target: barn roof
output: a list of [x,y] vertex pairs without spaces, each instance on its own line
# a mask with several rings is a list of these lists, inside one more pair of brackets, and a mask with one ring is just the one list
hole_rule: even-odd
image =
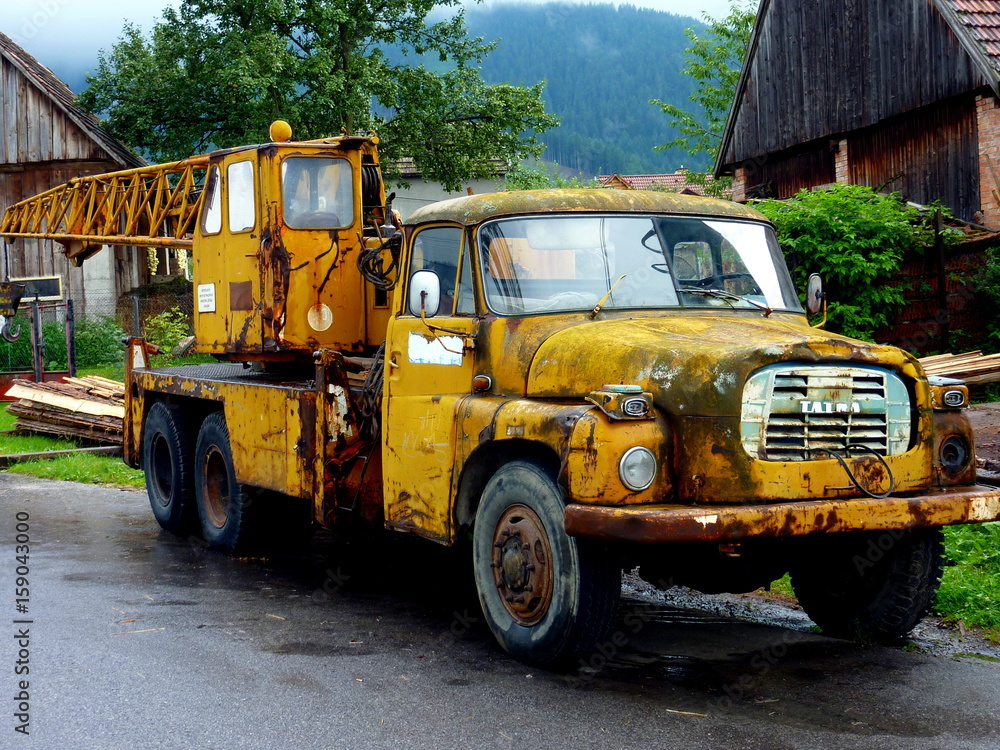
[[97,117],[75,105],[75,94],[52,71],[38,62],[35,58],[6,35],[0,32],[0,53],[32,83],[48,96],[65,115],[91,138],[115,161],[125,167],[144,166],[147,162],[101,128]]
[[[951,49],[964,51],[966,59],[947,58],[950,46],[934,40],[935,50],[887,50],[876,29],[868,29],[869,39],[862,38],[861,43],[881,47],[878,60],[858,60],[858,50],[832,49],[827,52],[827,66],[848,59],[848,74],[855,74],[864,67],[871,67],[870,75],[905,65],[912,74],[923,66],[924,78],[933,81],[902,96],[883,90],[854,93],[867,101],[855,107],[846,104],[838,111],[827,111],[830,133],[872,124],[872,120],[898,113],[920,102],[927,103],[927,95],[937,88],[940,92],[946,88],[941,82],[951,69],[955,72],[951,83],[958,86],[960,81],[976,81],[978,85],[987,84],[1000,97],[1000,0],[929,0],[929,4],[938,14],[952,34]],[[784,71],[774,71],[776,76],[753,82],[752,75],[760,57],[768,67],[782,59],[782,53],[773,45],[780,44],[797,51],[804,65],[808,55],[802,50],[803,40],[767,32],[770,13],[787,12],[789,5],[808,22],[823,24],[831,20],[781,0],[761,0],[734,97],[723,134],[714,173],[725,174],[727,166],[747,158],[747,154],[733,153],[735,133],[747,95],[757,96],[758,88],[777,85]],[[898,27],[893,33],[909,33],[914,45],[928,42],[926,20],[912,19],[914,31],[909,32],[905,14],[912,12],[922,4],[913,0],[907,3],[879,5],[879,14],[872,15]],[[833,74],[804,70],[799,98],[806,94],[815,103],[826,103],[823,86],[836,85],[846,71]],[[775,125],[756,121],[762,114],[754,111],[749,117],[749,126],[758,129]],[[840,8],[870,9],[875,6],[863,3]],[[825,134],[809,133],[799,128],[806,140]],[[890,99],[870,99],[876,93],[888,95]],[[838,36],[844,39],[850,36],[850,31],[841,31]],[[820,30],[820,37],[829,37],[829,30]],[[749,157],[765,156],[762,151]]]

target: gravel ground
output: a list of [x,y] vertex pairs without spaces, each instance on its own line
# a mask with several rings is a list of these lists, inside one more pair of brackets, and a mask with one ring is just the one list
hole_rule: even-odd
[[967,412],[975,432],[976,444],[976,454],[980,469],[987,477],[1000,479],[1000,402],[973,405]]
[[[815,626],[798,605],[791,601],[755,593],[739,595],[726,594],[707,595],[682,587],[676,587],[666,591],[658,590],[635,575],[625,575],[623,590],[623,598],[659,604],[680,609],[694,609],[717,616],[783,627],[802,632],[815,632]],[[984,660],[1000,662],[1000,646],[987,641],[978,631],[962,631],[946,625],[937,617],[926,617],[914,630],[909,639],[900,645],[905,651],[939,656],[980,661]]]

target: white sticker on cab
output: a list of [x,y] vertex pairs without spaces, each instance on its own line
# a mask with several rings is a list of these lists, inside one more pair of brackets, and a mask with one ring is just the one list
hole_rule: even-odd
[[445,365],[462,365],[463,340],[460,336],[440,336],[429,340],[422,334],[410,331],[408,345],[408,357],[410,363]]

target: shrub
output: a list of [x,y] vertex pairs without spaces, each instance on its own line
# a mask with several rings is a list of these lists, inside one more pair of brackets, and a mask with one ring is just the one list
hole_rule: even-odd
[[178,307],[174,306],[147,320],[145,326],[145,333],[149,340],[161,348],[165,353],[169,353],[178,343],[182,339],[191,334],[191,324],[189,319]]
[[[979,290],[987,299],[994,310],[1000,303],[1000,248],[992,247],[987,250],[985,256],[985,264],[976,281]],[[992,315],[987,324],[988,344],[982,348],[991,351],[1000,351],[1000,319]]]
[[124,362],[124,348],[121,341],[125,334],[119,322],[112,316],[96,316],[77,319],[75,326],[76,361],[78,367],[91,367],[103,365],[117,365]]
[[823,276],[830,301],[828,307],[829,329],[860,339],[873,340],[876,329],[892,323],[897,311],[904,304],[903,289],[890,283],[898,271],[905,252],[909,250],[921,251],[935,242],[933,229],[917,209],[904,203],[897,194],[883,195],[868,187],[838,184],[827,190],[815,191],[803,190],[787,201],[767,200],[754,204],[775,224],[780,242],[790,261],[798,288],[804,289],[808,274],[815,272]]

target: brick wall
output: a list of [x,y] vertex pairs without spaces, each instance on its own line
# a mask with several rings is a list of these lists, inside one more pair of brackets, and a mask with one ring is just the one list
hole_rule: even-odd
[[738,167],[735,171],[731,189],[732,191],[732,200],[739,202],[745,202],[747,198],[746,191],[748,175],[748,171],[746,167]]
[[981,202],[981,214],[980,223],[994,230],[1000,229],[1000,204],[994,192],[1000,193],[1000,140],[1000,106],[995,96],[990,94],[976,96],[976,113],[979,148],[979,179]]
[[850,181],[848,158],[848,143],[847,139],[841,139],[838,144],[834,157],[835,181],[838,183],[849,183]]

